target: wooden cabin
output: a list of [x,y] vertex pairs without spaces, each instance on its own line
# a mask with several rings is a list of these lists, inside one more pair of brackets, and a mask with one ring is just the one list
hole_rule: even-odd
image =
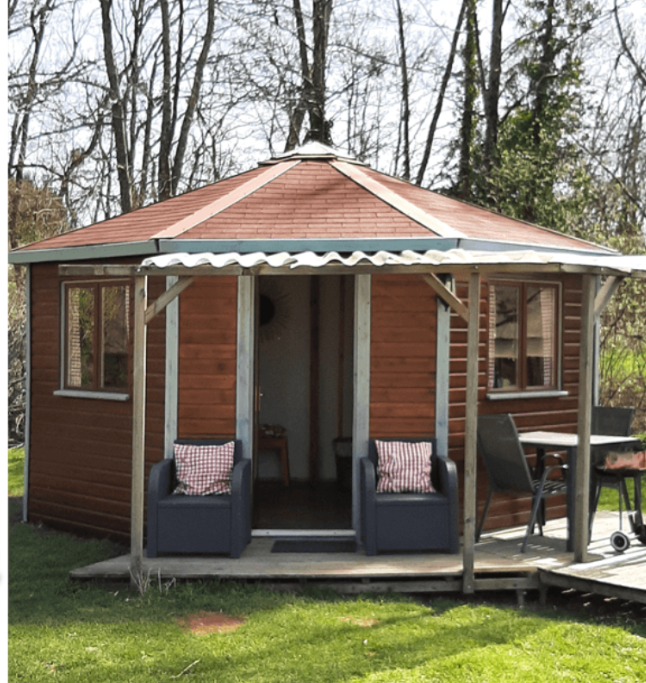
[[[581,357],[593,364],[592,351],[581,349],[583,313],[585,338],[591,328],[590,292],[605,282],[604,295],[629,271],[608,249],[452,199],[383,174],[317,143],[265,161],[251,171],[142,209],[19,249],[10,254],[10,262],[28,265],[28,403],[25,519],[78,533],[142,543],[144,478],[153,463],[171,455],[175,437],[237,437],[254,463],[254,530],[320,528],[355,533],[360,524],[354,463],[365,451],[368,438],[431,436],[458,466],[465,529],[474,527],[476,504],[485,500],[486,474],[475,454],[474,416],[479,413],[512,413],[520,430],[547,429],[576,432],[580,413]],[[494,499],[486,526],[496,528],[526,523],[530,501]],[[272,435],[288,446],[288,476],[278,450]],[[556,498],[548,515],[563,516],[564,500]],[[132,461],[146,457],[140,478]],[[592,399],[593,387],[588,380],[584,389]],[[133,345],[139,325],[139,352]],[[148,315],[135,312],[148,303]]]

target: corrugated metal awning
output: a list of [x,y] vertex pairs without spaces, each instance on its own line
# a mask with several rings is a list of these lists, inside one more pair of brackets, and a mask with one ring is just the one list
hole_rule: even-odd
[[210,269],[220,270],[233,268],[265,272],[269,270],[295,271],[299,269],[354,268],[361,266],[390,270],[394,267],[403,270],[415,266],[429,266],[429,271],[436,270],[449,271],[456,268],[474,268],[492,270],[497,268],[525,270],[534,268],[538,271],[589,272],[646,278],[646,255],[632,256],[601,256],[574,254],[561,252],[512,251],[500,252],[478,252],[455,249],[446,251],[429,250],[424,252],[406,250],[399,252],[380,251],[373,253],[355,251],[346,256],[334,251],[323,254],[307,251],[294,253],[284,252],[269,254],[262,252],[242,254],[236,252],[222,253],[172,253],[146,258],[138,269],[140,273],[180,269],[204,271]]

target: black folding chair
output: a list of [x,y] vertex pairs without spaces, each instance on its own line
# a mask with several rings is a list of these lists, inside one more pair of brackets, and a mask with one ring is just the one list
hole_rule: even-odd
[[[511,414],[479,416],[477,434],[478,448],[485,464],[489,480],[489,490],[483,513],[476,534],[476,543],[479,539],[489,508],[493,494],[496,493],[526,497],[532,496],[532,507],[526,533],[520,551],[525,552],[529,535],[533,532],[537,523],[542,536],[543,530],[542,520],[539,511],[541,503],[547,497],[566,493],[567,488],[565,477],[567,465],[563,464],[543,468],[540,478],[535,478],[530,469]],[[550,474],[555,471],[560,471],[561,479],[549,479]]]

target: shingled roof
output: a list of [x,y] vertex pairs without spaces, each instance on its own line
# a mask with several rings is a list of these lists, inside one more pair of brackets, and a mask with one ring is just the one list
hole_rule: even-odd
[[94,257],[184,251],[263,251],[268,253],[293,248],[316,251],[396,248],[433,249],[470,248],[503,250],[523,248],[573,251],[588,253],[608,253],[607,249],[561,233],[509,218],[419,187],[379,172],[324,145],[311,143],[262,163],[255,169],[150,206],[42,241],[12,252],[12,261],[52,260],[57,253],[66,259],[87,258],[90,246]]

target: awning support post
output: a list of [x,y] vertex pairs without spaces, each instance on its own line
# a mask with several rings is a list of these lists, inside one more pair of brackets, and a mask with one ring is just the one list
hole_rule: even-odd
[[590,468],[591,462],[590,437],[592,404],[594,345],[594,309],[595,295],[594,276],[587,274],[582,276],[582,302],[578,410],[578,443],[575,466],[574,519],[573,536],[574,561],[578,563],[587,561]]
[[480,284],[480,273],[475,271],[470,274],[469,288],[467,362],[466,411],[465,436],[463,515],[463,593],[470,594],[475,592],[474,562],[477,504],[477,436],[478,390],[479,340]]
[[144,501],[145,463],[145,419],[146,397],[146,338],[147,328],[145,318],[147,303],[147,276],[136,276],[134,283],[134,319],[133,406],[132,443],[131,510],[131,551],[130,564],[131,588],[138,588],[143,571]]
[[359,537],[361,528],[360,483],[360,473],[359,462],[361,458],[367,457],[370,432],[370,351],[371,329],[371,275],[356,275],[355,281],[354,320],[353,409],[352,443],[353,451],[352,500],[352,524]]

